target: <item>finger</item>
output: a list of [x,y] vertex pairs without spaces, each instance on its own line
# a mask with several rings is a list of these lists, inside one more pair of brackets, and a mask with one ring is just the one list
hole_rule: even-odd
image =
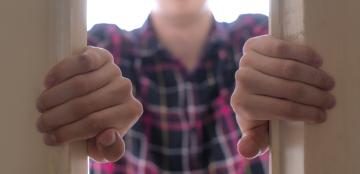
[[124,104],[123,104],[94,113],[81,120],[72,123],[59,128],[54,131],[50,132],[45,135],[45,143],[52,146],[75,141],[80,140],[84,140],[95,137],[98,133],[110,128],[116,128],[121,135],[125,135],[127,130],[137,121],[141,113],[141,109],[139,109],[141,106],[138,101],[133,100]]
[[320,67],[322,64],[322,58],[312,49],[306,46],[294,43],[292,43],[272,37],[272,36],[267,35],[265,36],[261,36],[249,39],[244,46],[244,54],[249,52],[254,51],[260,54],[272,57],[287,59],[298,61],[311,66],[316,67]]
[[87,141],[88,153],[91,158],[98,162],[104,163],[113,162],[114,162],[121,158],[125,152],[125,144],[121,136],[118,134],[116,129],[108,129],[106,130],[95,137]]
[[125,151],[125,144],[122,138],[116,129],[109,129],[96,136],[98,150],[103,154],[105,159],[110,162],[114,162],[120,159],[123,155]]
[[307,85],[302,83],[282,79],[273,77],[262,73],[257,71],[250,68],[241,68],[237,73],[238,80],[245,83],[240,84],[245,88],[252,93],[259,95],[263,95],[273,97],[287,99],[299,103],[313,106],[318,107],[324,109],[329,109],[335,107],[335,97],[329,93],[321,90],[312,86]]
[[87,152],[90,158],[98,162],[102,163],[106,163],[108,162],[105,158],[104,154],[99,150],[98,150],[96,142],[96,137],[92,138],[87,140]]
[[[304,121],[311,124],[324,122],[326,119],[326,115],[325,111],[316,107],[305,105],[282,99],[272,97],[255,95],[242,95],[242,97],[236,100],[234,98],[232,106],[234,111],[241,119],[246,120],[252,121],[257,120],[275,120],[298,121]],[[235,90],[234,94],[235,97],[238,90]],[[239,125],[243,127],[246,127],[246,125]]]
[[335,83],[334,79],[325,72],[320,69],[315,68],[311,66],[296,61],[290,60],[285,60],[274,58],[267,57],[262,55],[255,52],[250,52],[242,57],[241,62],[241,66],[251,65],[256,70],[269,75],[289,80],[301,82],[326,90],[330,90],[334,87]]
[[111,63],[107,63],[104,67],[99,69],[100,70],[95,71],[85,74],[75,76],[54,87],[44,91],[40,96],[37,101],[37,107],[40,112],[43,112],[58,105],[62,104],[74,98],[82,96],[98,89],[110,83],[112,79],[121,77],[121,73],[119,68]]
[[266,152],[267,149],[269,145],[269,126],[268,122],[265,122],[265,123],[257,127],[255,127],[245,132],[243,132],[242,136],[238,143],[238,150],[241,155],[247,158],[254,158],[263,153]]
[[48,73],[45,78],[45,88],[49,88],[66,80],[74,76],[85,73],[93,71],[98,69],[104,65],[108,62],[113,61],[112,55],[107,51],[103,49],[99,48],[92,47],[88,47],[81,55],[75,55],[65,59],[59,63],[54,66]]
[[40,132],[48,132],[75,121],[79,120],[88,115],[95,112],[123,103],[127,101],[132,98],[131,89],[131,83],[128,79],[124,78],[118,78],[111,83],[104,87],[88,95],[76,98],[62,105],[56,107],[42,114],[39,119],[38,124],[38,128]]

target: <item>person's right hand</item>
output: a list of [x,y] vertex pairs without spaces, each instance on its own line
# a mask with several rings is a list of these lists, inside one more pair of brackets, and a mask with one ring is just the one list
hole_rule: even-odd
[[132,86],[130,80],[123,77],[119,68],[114,62],[111,54],[104,49],[92,47],[88,47],[81,55],[75,55],[65,59],[54,66],[48,73],[45,79],[45,84],[46,88],[40,96],[37,103],[37,108],[42,114],[38,120],[37,126],[40,132],[44,133],[44,141],[46,145],[54,146],[79,140],[87,140],[87,147],[89,156],[98,161],[116,161],[123,155],[125,146],[122,138],[127,131],[138,119],[142,112],[142,105],[134,97],[132,93]]
[[269,145],[269,120],[304,121],[308,123],[320,123],[326,121],[326,110],[335,107],[335,97],[328,92],[333,88],[335,83],[333,78],[319,68],[322,64],[322,60],[319,55],[310,48],[302,45],[292,43],[277,39],[271,36],[261,36],[255,38],[249,39],[246,43],[243,50],[243,56],[240,61],[239,68],[235,75],[236,81],[236,86],[231,99],[231,104],[236,116],[237,121],[242,131],[243,135],[238,144],[238,150],[240,154],[248,158],[254,157],[262,152],[266,151]]

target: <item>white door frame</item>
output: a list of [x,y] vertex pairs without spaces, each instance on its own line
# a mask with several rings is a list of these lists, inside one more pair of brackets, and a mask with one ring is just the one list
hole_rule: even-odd
[[305,44],[314,48],[324,59],[324,64],[322,68],[334,76],[337,84],[333,92],[337,98],[337,107],[328,112],[328,119],[326,123],[319,125],[310,125],[302,123],[294,123],[274,121],[271,124],[271,170],[272,174],[350,174],[359,173],[360,159],[360,139],[359,135],[360,111],[360,34],[360,0],[272,0],[271,5],[271,24],[270,31],[273,36],[291,41]]

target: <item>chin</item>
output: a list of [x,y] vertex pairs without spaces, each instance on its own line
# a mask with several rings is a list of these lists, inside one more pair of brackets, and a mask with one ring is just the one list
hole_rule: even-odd
[[176,16],[188,16],[201,11],[206,5],[207,0],[157,0],[158,4],[158,10],[165,12],[167,15]]

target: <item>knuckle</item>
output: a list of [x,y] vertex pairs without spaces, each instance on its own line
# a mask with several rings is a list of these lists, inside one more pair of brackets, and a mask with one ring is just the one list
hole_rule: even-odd
[[235,92],[231,95],[230,100],[230,104],[232,108],[234,111],[235,112],[236,112],[235,107],[236,109],[238,102],[238,98],[237,100],[238,96],[238,94],[237,96]]
[[236,106],[235,107],[235,113],[238,118],[241,118],[241,120],[256,120],[257,118],[256,112],[253,109],[249,103],[242,99],[242,100],[239,101],[240,104]]
[[272,45],[272,49],[275,55],[286,55],[288,51],[288,44],[287,46],[286,42],[282,41],[275,41]]
[[92,55],[91,57],[89,53],[84,53],[82,54],[78,57],[79,59],[80,64],[86,69],[91,69],[93,65]]
[[98,56],[94,55],[91,51],[86,51],[85,53],[81,54],[78,58],[80,65],[86,70],[93,70],[96,66],[96,57]]
[[236,72],[235,74],[236,86],[237,87],[239,92],[241,92],[245,90],[251,89],[251,87],[253,84],[252,74],[251,70],[250,70],[246,68],[239,68]]
[[252,47],[253,47],[255,41],[256,43],[257,38],[255,37],[251,38],[250,38],[244,43],[243,50],[245,52],[246,52],[253,49]]
[[245,53],[247,54],[244,54],[240,60],[239,65],[239,67],[243,67],[249,65],[250,65],[251,61],[250,63],[251,59],[251,57],[249,53]]
[[242,76],[242,71],[241,73],[242,69],[243,68],[239,68],[235,73],[235,79],[238,83],[239,82],[241,81],[243,77]]
[[240,84],[245,83],[247,82],[249,77],[248,76],[247,70],[244,68],[240,68],[236,71],[235,76],[236,81],[240,82]]
[[139,118],[143,113],[143,107],[141,103],[137,100],[135,100],[135,106],[133,107],[135,107],[137,112],[136,114]]
[[240,120],[255,120],[256,117],[251,111],[245,110],[242,109],[242,113],[241,111],[237,116],[240,118],[242,119]]
[[127,78],[120,78],[117,80],[115,80],[116,84],[115,85],[117,90],[119,90],[116,92],[123,94],[131,94],[132,88],[132,82]]
[[244,104],[244,100],[241,98],[243,98],[242,94],[243,93],[236,90],[231,96],[230,101],[230,105],[231,103],[232,108],[237,108],[235,107],[243,106]]
[[122,75],[121,69],[115,64],[112,64],[111,68],[113,72],[115,72],[116,77],[118,77]]
[[132,90],[132,84],[131,80],[127,78],[123,78],[124,87],[127,92],[131,92]]
[[[108,95],[110,95],[112,100],[118,104],[122,103],[130,99],[132,95],[132,85],[130,81],[131,80],[121,79],[123,78],[118,78],[114,80],[111,85],[112,85],[109,91],[108,90]],[[122,97],[119,97],[120,96]]]
[[106,60],[107,61],[113,61],[114,60],[113,56],[108,50],[101,48],[99,48],[100,51],[102,56],[101,57],[101,58]]
[[134,99],[130,101],[129,107],[130,115],[136,118],[136,119],[140,117],[142,115],[143,111],[143,107],[142,105],[138,100]]
[[248,102],[250,102],[244,98],[246,98],[243,94],[243,92],[235,92],[237,93],[232,95],[230,101],[231,99],[231,106],[236,114],[240,115],[242,113],[247,113],[251,110],[250,109]]
[[285,62],[282,66],[282,72],[284,76],[288,78],[293,79],[300,76],[301,75],[301,71],[300,67],[297,63],[290,61]]

